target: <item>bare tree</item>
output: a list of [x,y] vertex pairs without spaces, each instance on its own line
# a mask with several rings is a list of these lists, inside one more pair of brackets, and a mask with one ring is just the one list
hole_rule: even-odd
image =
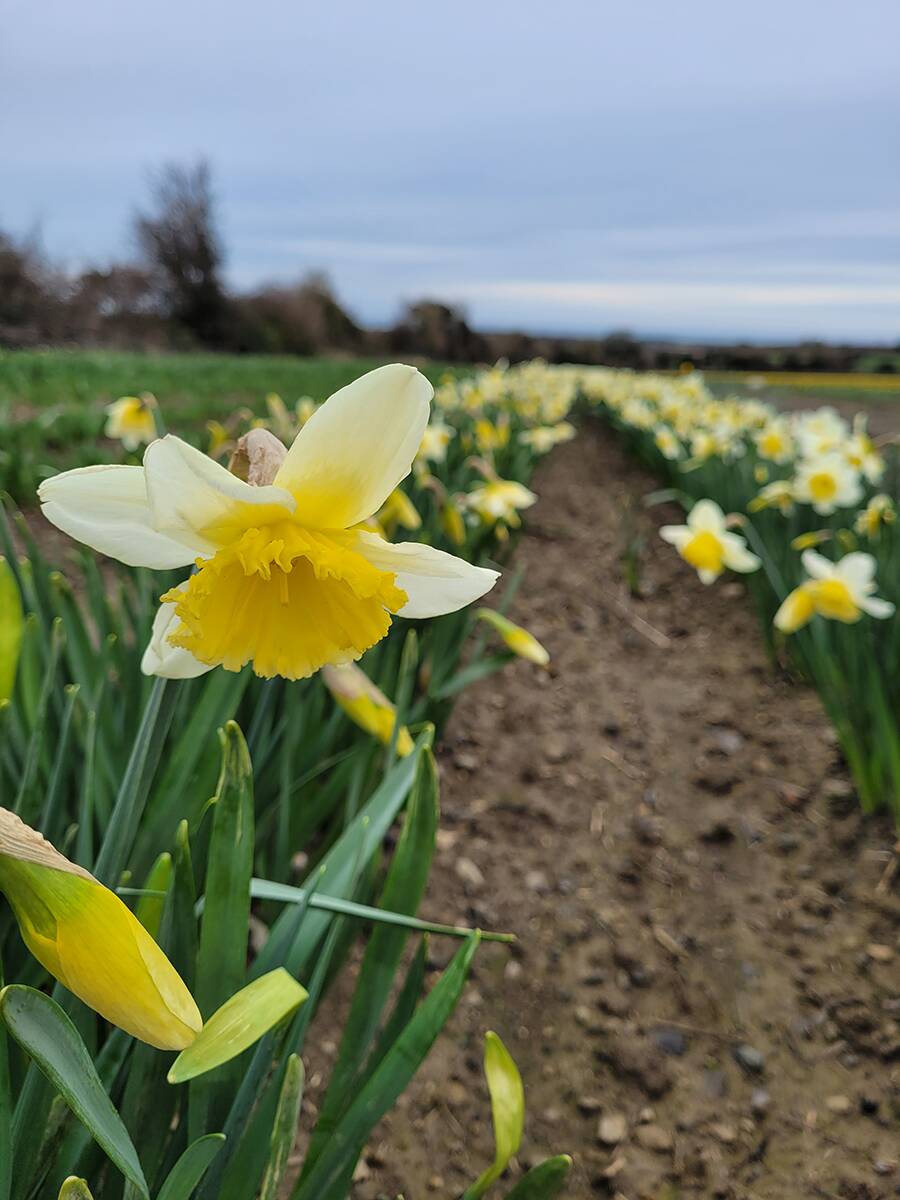
[[192,165],[170,164],[163,168],[153,182],[153,207],[151,212],[138,214],[135,220],[135,231],[141,254],[156,283],[165,315],[205,344],[218,345],[226,341],[229,307],[221,277],[223,250],[216,222],[210,167],[204,159]]

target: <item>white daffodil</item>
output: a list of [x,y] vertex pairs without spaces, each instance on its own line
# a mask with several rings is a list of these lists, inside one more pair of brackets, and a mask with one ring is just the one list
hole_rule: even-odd
[[445,461],[448,447],[451,440],[455,435],[455,428],[437,419],[433,419],[426,427],[417,454],[417,461],[421,463],[433,462],[440,463]]
[[106,437],[121,441],[127,450],[134,451],[140,446],[151,442],[156,436],[156,424],[154,416],[155,398],[148,392],[140,397],[125,396],[108,405],[106,409],[107,419],[104,432]]
[[785,464],[793,458],[795,449],[788,422],[782,418],[776,418],[767,422],[764,427],[755,434],[754,440],[758,454],[764,459],[780,464]]
[[819,515],[830,515],[839,508],[855,507],[862,500],[863,491],[858,472],[839,452],[830,452],[815,458],[802,460],[798,465],[793,485],[794,496],[800,502],[810,504]]
[[704,584],[712,584],[726,568],[743,573],[752,572],[760,566],[760,559],[748,550],[744,538],[727,530],[725,515],[716,503],[708,499],[702,499],[696,502],[688,515],[686,524],[662,526],[660,530],[661,537],[675,547],[681,557],[698,571],[699,577]]
[[537,496],[523,485],[515,481],[499,479],[493,479],[471,490],[465,498],[466,507],[477,514],[486,524],[493,524],[499,521],[516,528],[520,523],[518,511],[529,507],[536,502]]
[[816,614],[845,623],[855,623],[865,614],[881,619],[893,616],[895,604],[874,595],[877,585],[875,580],[876,560],[872,555],[861,552],[848,553],[836,564],[810,548],[802,554],[802,565],[809,578],[787,596],[774,617],[775,626],[784,633],[791,633],[802,627]]
[[377,511],[409,471],[428,421],[432,385],[412,366],[392,365],[376,369],[336,393],[308,419],[268,485],[252,486],[177,437],[166,436],[147,447],[142,466],[97,466],[68,471],[43,483],[39,492],[45,517],[72,537],[129,565],[165,569],[196,564],[198,571],[163,597],[142,667],[149,674],[191,678],[219,665],[237,671],[250,662],[258,675],[303,678],[327,663],[354,661],[386,634],[395,613],[419,619],[454,611],[488,592],[498,574],[417,542],[393,544],[359,527]]
[[681,443],[673,431],[668,426],[659,426],[654,435],[654,441],[656,446],[667,460],[677,459],[681,454]]

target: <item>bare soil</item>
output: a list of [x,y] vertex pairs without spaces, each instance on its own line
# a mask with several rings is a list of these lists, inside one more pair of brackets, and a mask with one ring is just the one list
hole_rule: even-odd
[[[516,947],[483,946],[463,1002],[410,1089],[376,1132],[357,1173],[355,1200],[457,1196],[492,1158],[489,1104],[481,1070],[482,1034],[497,1029],[514,1056],[525,1081],[528,1116],[522,1152],[498,1194],[544,1155],[566,1151],[576,1158],[566,1195],[627,1198],[726,1197],[736,1200],[875,1200],[900,1194],[900,896],[890,868],[895,833],[887,820],[862,818],[816,695],[772,668],[741,584],[732,580],[705,589],[655,533],[674,514],[641,508],[639,499],[656,485],[601,428],[590,428],[546,460],[534,485],[540,496],[515,555],[527,573],[512,614],[547,645],[554,661],[548,674],[522,663],[464,694],[440,749],[443,815],[438,858],[424,910],[429,917],[516,931]],[[638,596],[623,586],[622,554],[640,545]],[[435,938],[433,966],[442,966],[455,947]],[[326,1027],[315,1041],[323,1057],[335,1050]],[[309,1106],[323,1077],[312,1063]]]

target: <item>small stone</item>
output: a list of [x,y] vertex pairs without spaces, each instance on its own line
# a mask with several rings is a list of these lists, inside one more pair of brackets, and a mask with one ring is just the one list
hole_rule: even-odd
[[514,981],[519,979],[523,973],[523,965],[517,960],[513,959],[509,959],[504,968],[504,978],[508,981]]
[[527,889],[538,894],[547,894],[550,890],[550,884],[546,873],[540,870],[531,870],[526,873],[524,882]]
[[866,948],[866,955],[873,961],[880,963],[888,963],[893,960],[894,954],[893,948],[885,944],[871,943]]
[[758,1049],[747,1043],[742,1043],[733,1049],[733,1056],[738,1065],[750,1074],[760,1074],[764,1068],[764,1056]]
[[443,1177],[439,1175],[432,1175],[428,1181],[428,1188],[432,1191],[442,1191],[446,1185]]
[[845,1095],[838,1094],[827,1097],[826,1101],[826,1106],[830,1112],[836,1115],[846,1115],[851,1111],[852,1105],[851,1100]]
[[454,756],[455,764],[461,769],[469,772],[473,772],[478,769],[479,761],[476,755],[470,753],[460,752]]
[[723,1123],[715,1123],[710,1127],[713,1135],[718,1140],[724,1144],[733,1144],[737,1138],[737,1132],[733,1126]]
[[667,1153],[671,1151],[673,1146],[673,1138],[669,1131],[656,1124],[650,1124],[637,1127],[636,1137],[639,1143],[647,1149],[657,1153]]
[[647,1124],[651,1123],[655,1120],[656,1114],[655,1110],[652,1106],[647,1106],[642,1108],[639,1114],[639,1122],[642,1124]]
[[703,1089],[705,1094],[712,1099],[720,1099],[727,1095],[728,1091],[728,1078],[725,1072],[720,1070],[706,1070],[703,1075]]
[[873,1164],[873,1169],[875,1173],[881,1176],[887,1176],[892,1174],[897,1170],[898,1166],[897,1160],[893,1160],[877,1159]]
[[481,870],[472,860],[465,857],[456,860],[455,869],[457,875],[467,887],[477,891],[485,885],[485,878]]
[[736,730],[729,728],[720,728],[713,731],[710,737],[710,742],[717,752],[725,756],[729,756],[738,752],[744,746],[744,737]]
[[757,1088],[752,1092],[750,1104],[752,1113],[757,1116],[763,1116],[768,1110],[771,1103],[771,1098],[769,1093],[766,1089]]
[[624,1114],[615,1112],[606,1114],[601,1118],[598,1124],[597,1135],[599,1141],[606,1145],[616,1145],[625,1139],[627,1132],[627,1122]]
[[581,1112],[586,1115],[592,1115],[601,1111],[603,1106],[603,1102],[601,1098],[593,1096],[581,1096],[576,1098],[576,1105]]
[[688,1039],[682,1031],[671,1027],[666,1027],[656,1030],[653,1034],[653,1039],[662,1052],[673,1056],[680,1057],[684,1055],[688,1048]]

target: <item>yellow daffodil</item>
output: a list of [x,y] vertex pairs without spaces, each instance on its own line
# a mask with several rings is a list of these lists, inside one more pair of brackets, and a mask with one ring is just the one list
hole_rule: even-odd
[[156,426],[154,414],[155,398],[148,392],[139,397],[124,396],[106,407],[107,419],[105,429],[106,437],[121,441],[127,450],[134,451],[140,446],[151,442],[156,436]]
[[695,503],[688,515],[686,525],[660,527],[660,536],[675,547],[681,557],[697,570],[699,577],[704,584],[712,584],[726,568],[743,573],[755,571],[760,565],[760,559],[748,550],[744,538],[727,530],[725,515],[716,503],[708,499],[701,499]]
[[266,395],[265,401],[269,416],[269,426],[274,434],[283,441],[289,440],[294,430],[294,425],[287,407],[279,394],[273,392]]
[[895,503],[889,495],[881,493],[872,497],[865,508],[858,513],[854,527],[856,532],[861,536],[865,536],[871,540],[877,537],[883,525],[893,524],[896,520],[897,515]]
[[810,504],[819,515],[830,515],[839,508],[853,507],[860,502],[863,493],[857,470],[838,452],[830,452],[815,458],[803,460],[798,464],[793,486],[795,497],[800,502]]
[[318,406],[316,402],[312,397],[304,396],[297,400],[295,407],[295,413],[298,426],[302,428],[314,414]]
[[485,418],[480,418],[475,423],[475,440],[480,453],[490,453],[495,450],[504,448],[508,444],[510,432],[508,416],[503,415],[495,423]]
[[656,446],[667,460],[677,459],[681,454],[681,445],[678,438],[671,429],[666,426],[659,426],[654,435],[654,441]]
[[538,498],[535,494],[518,482],[500,479],[493,479],[473,489],[467,496],[465,502],[467,508],[478,515],[485,524],[493,525],[499,521],[509,526],[516,527],[521,523],[517,512],[533,505]]
[[414,530],[420,528],[422,524],[421,518],[414,504],[407,494],[400,488],[396,488],[391,493],[377,514],[376,519],[381,527],[390,537],[398,526],[408,530]]
[[493,610],[485,608],[479,608],[475,615],[492,626],[509,649],[518,656],[541,667],[547,667],[550,661],[550,655],[544,646],[527,630]]
[[790,514],[794,507],[794,494],[790,480],[774,480],[763,487],[755,498],[749,502],[748,507],[749,512],[756,512],[768,508],[776,508],[784,515]]
[[162,569],[196,564],[196,574],[165,594],[142,665],[145,673],[190,678],[219,665],[237,671],[250,662],[258,675],[303,678],[328,663],[353,661],[385,636],[395,613],[419,619],[457,610],[491,589],[498,574],[417,542],[393,544],[362,528],[408,473],[428,419],[431,385],[415,368],[392,364],[371,372],[334,394],[304,425],[270,483],[253,486],[178,438],[169,435],[150,444],[141,466],[96,466],[68,471],[45,482],[38,491],[46,518],[69,535],[127,564]]
[[70,862],[41,836],[8,810],[0,808],[0,888],[12,907],[27,947],[47,971],[95,1011],[133,1036],[160,1049],[182,1049],[193,1041],[203,1024],[197,1006],[174,968],[143,926],[119,898],[80,867]]
[[[354,723],[375,737],[384,745],[390,744],[396,722],[396,711],[392,703],[355,663],[340,665],[327,665],[322,670],[322,680],[340,707]],[[413,740],[407,728],[402,725],[397,734],[397,753],[403,758],[413,750]]]
[[785,419],[774,419],[769,422],[755,435],[754,439],[757,451],[760,457],[779,464],[784,464],[788,462],[794,457],[795,450],[788,423]]
[[455,430],[449,425],[437,419],[432,419],[426,427],[417,455],[417,462],[422,463],[434,462],[440,463],[445,461],[448,447],[451,440],[455,435]]
[[205,424],[210,438],[206,453],[213,458],[218,458],[226,448],[230,447],[232,439],[226,427],[217,420],[210,420]]
[[800,551],[816,547],[830,540],[833,535],[831,530],[827,529],[808,531],[793,538],[790,544],[793,550]]
[[877,585],[875,579],[876,561],[872,555],[860,552],[854,552],[846,555],[835,564],[811,548],[802,554],[802,565],[809,578],[787,596],[775,616],[774,624],[783,633],[791,633],[802,627],[815,615],[846,623],[856,623],[864,614],[884,620],[894,614],[894,604],[874,595]]
[[541,454],[549,452],[555,446],[566,442],[574,438],[576,430],[572,424],[564,421],[552,426],[538,426],[522,432],[519,436],[520,442],[531,447],[535,452]]
[[452,498],[448,499],[442,507],[440,515],[441,525],[447,537],[454,546],[460,547],[465,545],[466,539],[466,531],[465,524],[461,510]]

